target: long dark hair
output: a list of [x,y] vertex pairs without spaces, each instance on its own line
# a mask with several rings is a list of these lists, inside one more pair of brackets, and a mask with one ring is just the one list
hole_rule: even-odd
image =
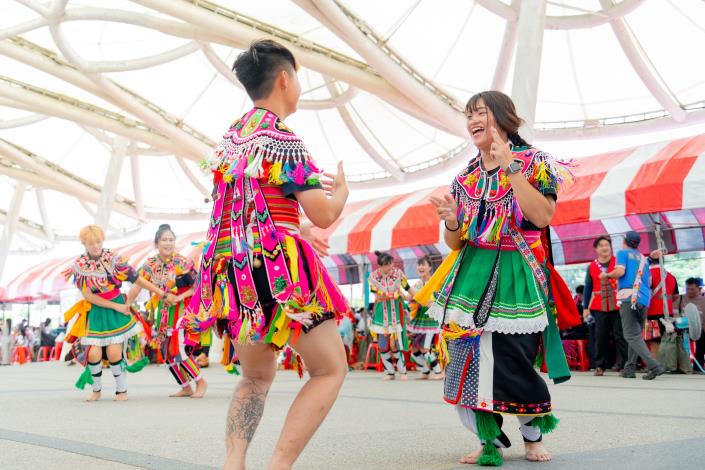
[[166,231],[171,232],[172,236],[176,237],[174,233],[169,224],[161,224],[157,230],[155,234],[154,242],[156,246],[157,245],[162,236]]
[[514,104],[510,97],[500,91],[491,90],[478,93],[472,96],[468,101],[465,108],[466,115],[470,115],[470,112],[477,111],[479,101],[482,100],[484,104],[492,113],[496,122],[507,135],[514,146],[523,147],[530,147],[530,144],[525,141],[518,133],[519,127],[525,122],[518,115]]

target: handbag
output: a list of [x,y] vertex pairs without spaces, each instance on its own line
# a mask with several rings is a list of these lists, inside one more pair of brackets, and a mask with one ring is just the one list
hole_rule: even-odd
[[643,339],[646,341],[650,341],[661,337],[660,325],[658,319],[653,319],[651,320],[646,320],[643,330]]

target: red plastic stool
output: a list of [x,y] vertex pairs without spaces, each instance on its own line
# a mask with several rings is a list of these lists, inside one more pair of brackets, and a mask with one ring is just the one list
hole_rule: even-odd
[[[582,371],[588,371],[590,367],[589,362],[589,358],[587,352],[587,340],[564,340],[564,349],[566,352],[566,357],[569,367]],[[572,351],[566,350],[568,345]]]
[[56,342],[54,347],[51,348],[50,356],[50,360],[53,361],[59,361],[61,358],[61,354],[63,347],[63,342]]
[[410,351],[404,351],[403,354],[407,370],[408,371],[416,371],[419,369],[418,368],[415,362],[411,359],[411,355]]
[[18,363],[21,365],[25,364],[29,359],[31,362],[31,355],[28,347],[24,346],[16,346],[13,352],[12,359],[12,363]]
[[[377,343],[371,343],[368,347],[364,364],[364,370],[373,369],[380,371],[382,370],[382,363],[379,356],[379,347]],[[370,361],[370,355],[374,350],[374,361]]]
[[51,347],[47,346],[43,346],[39,348],[39,349],[37,357],[37,362],[45,362],[50,360],[50,355]]

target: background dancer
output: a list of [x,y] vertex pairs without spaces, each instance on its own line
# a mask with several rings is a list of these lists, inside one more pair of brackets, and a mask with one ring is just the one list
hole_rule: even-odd
[[[180,397],[203,398],[207,389],[207,383],[201,374],[200,368],[191,354],[186,351],[187,346],[193,347],[200,344],[201,334],[188,332],[183,329],[176,329],[177,322],[185,313],[185,305],[191,298],[196,277],[193,262],[175,251],[176,238],[169,224],[162,224],[157,230],[154,240],[158,254],[147,259],[139,270],[140,277],[155,284],[159,289],[169,293],[163,299],[155,295],[147,304],[150,317],[154,319],[153,334],[155,345],[159,348],[170,372],[181,389],[170,397]],[[128,305],[132,304],[139,294],[141,287],[135,284],[128,294]],[[190,384],[192,380],[195,384],[195,392]]]
[[379,352],[385,371],[384,380],[395,380],[395,371],[392,356],[396,359],[396,367],[400,375],[401,380],[407,380],[407,371],[403,352],[409,350],[409,341],[406,326],[406,306],[403,299],[405,290],[413,295],[415,291],[411,288],[404,273],[393,265],[393,257],[387,253],[376,251],[378,268],[371,273],[369,277],[370,288],[375,296],[374,314],[370,328],[371,332],[377,334]]
[[[77,315],[79,316],[65,340],[70,343],[80,337],[80,344],[89,348],[87,355],[87,367],[76,386],[82,389],[84,384],[92,383],[93,392],[87,401],[95,401],[101,399],[102,381],[102,360],[105,356],[110,363],[110,370],[116,381],[116,401],[127,401],[127,393],[126,364],[123,357],[124,345],[128,339],[138,333],[140,324],[121,294],[120,287],[124,281],[133,282],[163,298],[168,294],[151,283],[140,278],[124,257],[103,248],[104,232],[100,226],[90,225],[80,230],[79,239],[86,249],[86,253],[78,257],[64,275],[71,277],[85,300],[77,303],[64,315],[66,321]],[[132,372],[144,367],[141,362]]]
[[[414,301],[411,305],[411,318],[409,322],[408,330],[411,335],[411,358],[417,365],[422,374],[419,379],[440,380],[444,378],[437,354],[433,350],[439,330],[438,321],[427,316],[428,306]],[[430,279],[433,272],[433,268],[429,256],[424,256],[417,261],[417,270],[420,280],[414,287],[416,291],[421,290],[426,282]],[[433,375],[429,374],[433,370]]]

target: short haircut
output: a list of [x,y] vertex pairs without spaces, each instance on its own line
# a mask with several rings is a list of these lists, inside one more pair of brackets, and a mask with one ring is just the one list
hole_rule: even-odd
[[82,228],[79,233],[79,239],[83,244],[101,242],[105,241],[105,234],[103,228],[97,225],[89,225]]
[[576,293],[581,294],[585,293],[584,292],[584,285],[580,285],[576,287]]
[[233,65],[233,70],[249,96],[253,101],[266,98],[271,94],[276,76],[281,70],[296,71],[298,66],[293,54],[284,46],[270,39],[264,39],[252,43],[248,49],[239,54]]
[[602,235],[595,239],[593,243],[593,248],[597,248],[600,242],[604,240],[608,242],[610,245],[611,247],[612,242],[610,236],[606,235]]
[[693,277],[689,277],[691,278],[686,279],[685,284],[688,285],[695,285],[699,287],[700,285],[700,283],[698,279]]

